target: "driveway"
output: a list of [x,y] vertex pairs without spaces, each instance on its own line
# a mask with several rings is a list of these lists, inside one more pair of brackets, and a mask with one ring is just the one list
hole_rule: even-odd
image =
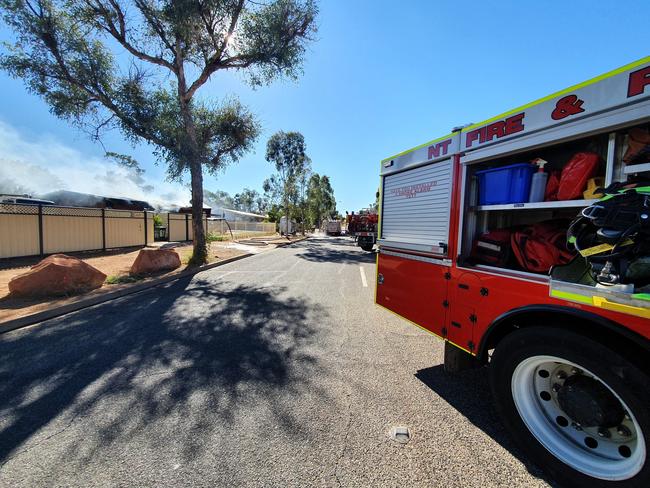
[[[484,369],[449,376],[442,371],[442,342],[374,304],[375,257],[354,246],[350,238],[315,238],[261,254],[134,295],[0,336],[0,486],[297,486],[456,486],[460,487],[519,486],[548,486],[535,467],[527,466],[508,439],[491,405]],[[391,440],[388,433],[393,426],[408,426],[413,436],[406,445]]]

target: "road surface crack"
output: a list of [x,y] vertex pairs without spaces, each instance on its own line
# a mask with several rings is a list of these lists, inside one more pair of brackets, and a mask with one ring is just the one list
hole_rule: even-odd
[[61,434],[67,430],[75,421],[80,414],[80,412],[76,412],[72,417],[67,423],[66,425],[57,431],[47,436],[43,439],[27,446],[26,448],[18,452],[12,456],[4,460],[0,466],[0,470],[8,463],[12,460],[28,452],[55,437]]

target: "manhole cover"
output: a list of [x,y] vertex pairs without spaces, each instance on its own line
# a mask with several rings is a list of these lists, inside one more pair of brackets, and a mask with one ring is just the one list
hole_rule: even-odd
[[411,438],[411,433],[409,428],[404,426],[397,426],[390,429],[390,438],[396,442],[403,444],[405,444],[409,442]]

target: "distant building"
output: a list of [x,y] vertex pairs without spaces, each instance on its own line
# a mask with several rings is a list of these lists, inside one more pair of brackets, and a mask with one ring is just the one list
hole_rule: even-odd
[[267,215],[263,215],[220,207],[212,207],[212,217],[222,218],[228,221],[258,222],[262,222],[269,217]]
[[0,203],[13,204],[19,204],[42,205],[54,205],[54,202],[49,200],[34,198],[30,195],[26,194],[0,194]]
[[139,200],[117,197],[108,197],[64,190],[60,190],[43,195],[42,198],[51,201],[56,205],[63,206],[81,207],[102,208],[121,210],[127,210],[140,211],[144,210],[151,211],[156,210],[148,202]]

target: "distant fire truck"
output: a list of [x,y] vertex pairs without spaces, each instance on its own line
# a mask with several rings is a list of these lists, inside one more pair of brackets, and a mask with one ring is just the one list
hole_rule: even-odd
[[368,209],[362,209],[357,215],[353,212],[346,217],[347,223],[348,234],[354,237],[358,245],[365,251],[372,252],[377,239],[378,216],[376,212]]
[[[650,195],[650,56],[485,121],[464,128],[381,161],[381,194],[377,268],[376,303],[445,341],[445,369],[454,371],[489,363],[491,390],[501,419],[523,452],[561,483],[573,487],[618,486],[650,487],[650,287],[648,283]],[[609,188],[603,199],[594,187]]]

